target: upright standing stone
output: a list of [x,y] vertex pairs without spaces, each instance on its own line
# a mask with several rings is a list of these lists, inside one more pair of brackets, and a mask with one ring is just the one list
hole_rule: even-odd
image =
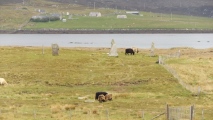
[[154,51],[155,47],[153,42],[152,41],[151,47],[151,51],[150,56],[154,56]]
[[109,55],[109,56],[113,56],[117,57],[118,56],[117,49],[114,39],[112,39],[111,44],[111,49]]
[[59,48],[58,44],[52,44],[52,55],[55,56],[59,55]]
[[181,54],[181,53],[180,49],[177,54],[177,57],[180,58]]

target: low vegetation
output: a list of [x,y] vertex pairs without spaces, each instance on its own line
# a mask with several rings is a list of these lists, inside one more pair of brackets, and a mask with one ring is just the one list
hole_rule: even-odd
[[192,49],[185,49],[184,48],[182,57],[178,59],[173,59],[168,61],[169,66],[173,68],[179,75],[182,80],[184,80],[185,83],[189,84],[198,88],[200,87],[204,92],[211,93],[213,92],[213,75],[211,71],[213,70],[213,61],[212,59],[213,49],[199,50],[195,51]]
[[[48,120],[57,119],[73,119],[77,120],[88,119],[96,120],[107,119],[116,120],[143,119],[150,119],[160,114],[165,112],[166,104],[173,106],[186,106],[195,105],[195,118],[198,119],[204,118],[207,120],[212,118],[213,105],[212,102],[212,95],[202,93],[198,96],[194,96],[178,83],[177,79],[175,78],[160,65],[154,63],[158,60],[158,56],[153,57],[149,57],[150,51],[143,49],[141,49],[139,53],[133,56],[124,54],[124,49],[118,49],[119,57],[109,57],[107,53],[110,51],[109,48],[60,48],[59,56],[52,56],[51,48],[45,48],[42,52],[42,48],[26,47],[1,47],[0,50],[1,59],[0,64],[0,76],[6,79],[8,86],[1,86],[1,92],[0,107],[1,114],[0,119],[14,119],[19,120],[42,119]],[[96,91],[105,91],[113,95],[113,101],[101,103],[97,101],[93,102]],[[156,55],[167,54],[174,51],[172,48],[168,50],[157,50]],[[192,59],[196,62],[200,62],[200,64],[208,64],[204,62],[210,58],[200,57],[203,59]],[[171,60],[170,64],[182,64],[179,61]],[[164,114],[157,119],[164,120],[165,118]],[[180,60],[184,61],[185,57]],[[193,51],[198,51],[196,50],[190,49]],[[193,65],[196,67],[197,63]],[[212,77],[208,80],[211,81]]]

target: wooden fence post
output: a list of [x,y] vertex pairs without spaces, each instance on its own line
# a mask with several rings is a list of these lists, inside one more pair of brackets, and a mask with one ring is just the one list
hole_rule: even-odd
[[72,119],[72,111],[70,109],[70,120]]
[[109,120],[109,111],[107,109],[106,112],[107,120]]
[[169,120],[169,106],[170,105],[166,104],[166,120]]
[[144,111],[142,111],[142,120],[144,120]]
[[36,119],[36,111],[34,109],[34,119]]
[[194,112],[194,106],[193,104],[190,108],[190,120],[193,120]]
[[202,110],[202,120],[204,120],[204,110]]

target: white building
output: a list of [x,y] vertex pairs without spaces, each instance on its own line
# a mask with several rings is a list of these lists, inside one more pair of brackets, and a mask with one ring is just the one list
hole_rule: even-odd
[[67,20],[66,19],[62,19],[62,22],[66,22]]
[[139,15],[140,14],[139,11],[126,11],[127,14],[132,14]]
[[94,17],[101,17],[101,13],[99,12],[91,12],[90,11],[89,16]]
[[117,15],[117,18],[121,18],[124,19],[128,17],[125,15]]

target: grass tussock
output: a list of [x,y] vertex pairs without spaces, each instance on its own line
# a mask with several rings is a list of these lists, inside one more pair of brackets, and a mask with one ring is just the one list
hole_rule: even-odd
[[54,114],[58,113],[62,111],[62,106],[58,104],[59,105],[52,105],[51,108],[52,113]]

